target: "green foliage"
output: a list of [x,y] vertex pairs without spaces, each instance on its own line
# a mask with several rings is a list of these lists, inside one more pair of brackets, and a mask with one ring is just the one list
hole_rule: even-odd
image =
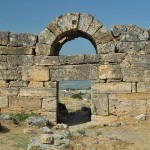
[[97,133],[96,131],[96,136],[102,135],[102,131],[98,131]]
[[38,115],[34,113],[29,114],[23,111],[22,112],[14,115],[13,116],[16,120],[21,121],[25,121],[28,117]]
[[76,131],[80,134],[84,135],[86,130],[84,129],[79,129]]
[[76,99],[82,99],[82,97],[80,93],[76,94],[73,94],[71,97],[71,98]]

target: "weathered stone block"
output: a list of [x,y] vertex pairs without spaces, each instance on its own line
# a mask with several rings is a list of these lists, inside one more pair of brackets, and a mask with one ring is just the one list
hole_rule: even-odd
[[110,28],[110,30],[112,34],[114,37],[118,37],[119,36],[127,31],[127,29],[125,25],[112,25]]
[[84,59],[85,63],[89,64],[92,63],[100,63],[101,61],[101,55],[97,54],[89,54],[91,55],[85,54]]
[[117,50],[117,52],[122,53],[132,53],[139,52],[139,51],[144,49],[145,45],[145,43],[143,42],[118,42],[116,46]]
[[11,33],[10,36],[10,41],[9,46],[19,46],[28,47],[35,46],[37,40],[37,36],[33,34],[25,33]]
[[56,96],[57,92],[55,88],[40,88],[36,87],[38,88],[21,88],[20,90],[20,94],[18,95],[23,96],[30,96],[33,97],[31,96],[35,97],[33,96],[40,97],[51,97]]
[[68,80],[83,80],[98,79],[98,66],[94,65],[69,65],[67,66],[61,66],[56,68],[56,67],[51,68],[50,71],[51,81],[55,81]]
[[122,75],[121,70],[119,65],[101,65],[99,68],[99,77],[100,79],[115,80],[121,80],[122,79]]
[[92,36],[97,45],[100,44],[104,44],[113,40],[110,34],[105,27],[100,28],[93,36]]
[[36,66],[30,66],[32,67],[28,66],[23,66],[22,69],[22,80],[27,81],[33,81],[31,80],[36,81],[48,81],[50,77],[49,76],[49,69],[48,67]]
[[91,95],[92,103],[93,107],[92,105],[92,110],[93,114],[100,115],[108,115],[109,111],[108,113],[108,98],[107,94],[93,94]]
[[123,68],[122,69],[123,77],[123,81],[136,82],[142,82],[143,80],[144,69],[140,67],[125,67]]
[[11,64],[9,64],[6,62],[0,62],[0,69],[12,69],[12,68]]
[[100,91],[99,89],[100,93],[131,93],[131,83],[119,82],[115,82],[117,83],[100,83],[100,87],[99,85]]
[[51,31],[55,36],[57,36],[61,34],[61,31],[59,27],[58,26],[58,22],[59,18],[57,18],[51,22],[47,27],[47,29]]
[[133,82],[131,83],[132,87],[132,93],[136,93],[137,91],[137,83],[135,82]]
[[0,96],[5,96],[18,95],[18,89],[16,88],[0,88]]
[[60,65],[59,59],[58,56],[36,56],[35,55],[34,60],[35,65],[51,65],[49,66],[54,65]]
[[86,32],[88,29],[93,20],[93,17],[91,15],[87,14],[80,14],[78,28],[78,30]]
[[42,111],[48,111],[46,112],[53,111],[57,111],[57,98],[55,97],[51,97],[49,98],[43,99],[42,104]]
[[97,45],[97,53],[100,54],[104,54],[108,53],[115,52],[115,46],[114,42],[111,41],[111,42],[105,44],[101,44]]
[[0,46],[0,56],[1,54],[8,55],[32,55],[33,53],[33,48],[21,47],[12,47]]
[[145,42],[145,48],[142,50],[146,53],[144,54],[150,54],[150,41],[146,41],[148,42]]
[[8,97],[6,96],[2,96],[4,97],[0,97],[0,108],[3,108],[8,107]]
[[23,110],[21,111],[25,110],[25,111],[40,110],[41,108],[42,98],[38,97],[34,96],[36,97],[24,97],[10,96],[9,99],[9,109],[12,110]]
[[20,75],[17,70],[0,70],[0,80],[15,80],[20,79]]
[[24,81],[11,81],[9,87],[27,87],[28,86],[28,82]]
[[123,58],[124,60],[125,54],[119,53],[110,53],[108,54],[101,54],[101,61],[104,62],[114,63],[118,63],[122,62]]
[[145,70],[144,72],[143,81],[145,82],[149,82],[150,84],[150,70]]
[[62,32],[68,31],[72,29],[76,29],[78,25],[79,15],[79,13],[67,13],[69,14],[65,14],[64,16],[59,17],[58,24],[59,27]]
[[43,82],[30,81],[32,82],[29,83],[29,87],[43,87]]
[[9,34],[11,33],[7,32],[0,32],[0,45],[7,45],[9,41]]
[[87,31],[86,32],[91,35],[91,36],[103,26],[102,23],[101,23],[96,19],[94,19],[92,23],[90,25]]
[[6,62],[7,60],[7,56],[5,55],[0,55],[0,61],[2,62]]
[[142,93],[140,92],[145,93],[150,93],[150,83],[148,82],[138,82],[137,85],[137,92]]
[[52,46],[51,48],[51,45],[44,44],[38,43],[36,45],[36,50],[35,48],[36,55],[43,55],[47,56],[50,55],[54,55],[54,50]]
[[0,80],[0,87],[8,87],[9,85],[9,83],[3,80]]
[[8,64],[11,64],[13,66],[20,66],[25,64],[28,65],[32,65],[33,63],[33,56],[27,55],[8,55],[7,58]]
[[150,58],[150,54],[130,54],[128,55],[127,55],[126,59],[132,66],[139,67],[147,69],[150,69],[150,60],[149,62]]
[[84,55],[71,55],[69,56],[59,56],[59,60],[61,65],[63,65],[70,64],[68,65],[75,64],[83,64],[84,62]]
[[41,112],[42,117],[43,116],[46,116],[48,118],[49,122],[53,123],[54,124],[58,123],[57,122],[57,112],[56,111],[54,112]]
[[45,82],[44,85],[45,87],[50,88],[57,88],[58,84],[58,82],[54,82],[48,81],[50,82]]
[[42,44],[46,44],[51,45],[53,43],[56,38],[56,37],[52,32],[47,29],[46,29],[42,31],[39,36],[39,42]]

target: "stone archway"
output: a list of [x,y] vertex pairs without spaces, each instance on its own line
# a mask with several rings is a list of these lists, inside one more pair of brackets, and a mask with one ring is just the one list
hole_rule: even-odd
[[110,43],[110,47],[112,46],[111,42],[113,39],[111,36],[111,35],[103,25],[96,19],[92,16],[88,14],[82,13],[69,13],[67,14],[66,14],[57,18],[50,23],[45,29],[45,30],[40,33],[39,38],[39,43],[37,44],[38,48],[37,47],[36,53],[39,55],[43,55],[58,56],[61,48],[64,43],[78,37],[82,37],[89,40],[93,45],[95,47],[96,51],[97,54],[101,53],[101,52],[105,46],[106,43]]

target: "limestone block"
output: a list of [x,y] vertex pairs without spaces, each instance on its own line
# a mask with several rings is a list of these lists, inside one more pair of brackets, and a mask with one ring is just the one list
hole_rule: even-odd
[[91,93],[95,94],[99,94],[99,88],[100,82],[96,81],[98,82],[94,81],[91,81]]
[[13,66],[20,66],[25,64],[28,65],[32,65],[33,63],[33,56],[29,55],[7,55],[7,60],[9,65],[10,64]]
[[100,87],[99,85],[100,91],[99,89],[100,93],[131,93],[131,83],[119,82],[115,82],[117,83],[100,83]]
[[123,93],[118,93],[116,94],[109,94],[109,99],[122,100],[129,100],[133,101],[140,100],[149,100],[150,98],[150,93],[127,93],[121,94]]
[[46,44],[51,45],[53,43],[56,38],[56,37],[52,32],[47,29],[46,29],[42,31],[39,36],[39,42],[42,44]]
[[145,43],[145,47],[143,51],[147,54],[150,54],[150,41],[146,41]]
[[141,114],[146,114],[147,108],[146,109],[147,105],[146,107],[147,101],[145,100],[136,100],[135,102],[135,106],[133,108],[134,112],[133,115],[136,115],[134,116]]
[[9,87],[27,87],[28,86],[28,82],[24,81],[11,81]]
[[36,45],[36,50],[35,48],[36,54],[37,55],[42,55],[46,56],[50,55],[54,55],[54,50],[52,46],[50,45],[38,43]]
[[37,40],[37,36],[33,34],[25,33],[11,33],[10,36],[10,41],[9,46],[16,46],[14,47],[19,46],[28,47],[35,46]]
[[22,97],[14,96],[10,96],[9,99],[9,109],[12,110],[20,110],[24,111],[23,110],[27,111],[40,110],[41,108],[41,106],[42,98],[38,97],[34,96],[36,97]]
[[86,32],[88,29],[93,20],[93,17],[91,15],[87,14],[83,14],[85,13],[81,14],[80,14],[78,28],[78,30]]
[[125,25],[112,25],[110,28],[110,30],[112,34],[114,37],[118,37],[119,36],[127,31],[127,29]]
[[49,66],[54,65],[60,65],[59,59],[58,56],[36,56],[35,55],[34,60],[35,65],[41,65],[39,66],[44,65],[42,66],[47,65],[51,65]]
[[44,85],[45,87],[50,88],[57,88],[58,84],[58,82],[54,82],[48,81],[49,82],[45,82]]
[[88,63],[90,64],[93,63],[100,63],[101,61],[101,55],[97,54],[85,54],[84,59],[85,63],[89,64]]
[[109,111],[108,113],[108,107],[109,109],[108,104],[108,98],[107,94],[92,94],[91,96],[93,108],[92,107],[93,114],[100,115],[104,115],[102,116],[108,115]]
[[61,31],[59,27],[58,26],[58,22],[59,18],[57,18],[51,22],[47,27],[47,29],[51,31],[55,36],[57,36],[61,34]]
[[133,66],[139,67],[147,69],[150,69],[150,60],[149,62],[150,58],[150,54],[130,54],[126,56],[127,61]]
[[12,47],[0,46],[0,56],[1,54],[8,55],[32,55],[33,53],[33,48],[21,47]]
[[0,62],[0,69],[13,69],[11,67],[13,66],[10,65],[6,62]]
[[45,144],[53,144],[54,140],[53,136],[50,134],[41,134],[39,139],[40,143]]
[[0,61],[2,62],[6,62],[7,60],[7,56],[5,55],[0,55]]
[[145,69],[143,78],[144,82],[149,82],[150,84],[150,70],[146,70]]
[[123,58],[124,60],[125,54],[119,53],[110,53],[108,54],[101,54],[101,61],[104,62],[114,63],[118,63],[122,62]]
[[4,108],[8,107],[8,97],[7,96],[3,96],[1,97],[0,98],[0,108]]
[[123,81],[136,82],[142,82],[143,80],[144,69],[140,67],[125,67],[121,69],[123,74]]
[[137,92],[142,93],[140,92],[145,93],[150,93],[150,83],[148,82],[138,82],[137,85]]
[[20,75],[17,70],[0,70],[0,80],[15,80],[20,79]]
[[146,114],[147,112],[147,117],[150,117],[150,98],[148,101],[147,99],[146,109],[147,107],[147,111]]
[[115,43],[111,41],[111,42],[103,44],[101,44],[97,45],[97,53],[100,54],[104,54],[108,53],[115,52]]
[[0,45],[7,45],[9,41],[9,34],[11,33],[7,32],[0,32]]
[[9,83],[3,80],[0,80],[0,87],[8,87],[9,85]]
[[0,96],[5,96],[18,95],[18,89],[16,88],[0,88]]
[[121,100],[109,99],[109,113],[115,115],[125,115],[132,114],[133,110],[133,106],[135,105],[135,101],[127,100]]
[[136,93],[137,91],[137,83],[135,82],[133,82],[131,83],[132,87],[132,93]]
[[68,65],[75,64],[83,64],[84,62],[84,55],[73,55],[67,56],[69,55],[65,56],[59,56],[59,60],[61,65],[63,65],[70,64]]
[[100,79],[115,80],[121,80],[122,79],[122,75],[121,70],[119,65],[111,65],[107,64],[109,65],[101,65],[99,68],[99,77]]
[[88,30],[86,32],[91,35],[91,36],[103,26],[101,22],[100,22],[96,19],[93,20],[93,21],[89,26]]
[[118,42],[116,46],[117,50],[117,52],[122,53],[132,53],[139,52],[139,51],[144,49],[145,47],[145,43],[143,42]]
[[113,40],[110,34],[105,27],[100,28],[93,36],[92,36],[97,45],[100,44],[104,44]]
[[48,81],[50,77],[49,76],[49,69],[48,67],[36,66],[30,66],[32,67],[28,66],[23,66],[22,69],[22,80],[27,81],[33,81],[31,80],[36,81]]
[[20,90],[20,94],[18,95],[23,96],[30,96],[35,97],[33,96],[40,97],[51,97],[56,96],[57,93],[56,88],[44,88],[38,87],[36,88],[21,88]]
[[46,116],[48,118],[49,122],[53,123],[54,124],[58,123],[57,122],[57,112],[56,111],[54,112],[41,112],[42,117],[43,116]]
[[50,69],[50,71],[51,81],[55,81],[68,80],[83,80],[98,79],[98,65],[97,67],[94,63],[94,65],[72,65],[64,66],[54,67]]
[[42,111],[48,111],[46,112],[53,111],[57,111],[57,98],[55,97],[51,97],[49,98],[43,99],[42,104]]
[[70,13],[66,14],[64,16],[60,16],[58,21],[58,25],[61,31],[63,32],[68,31],[72,29],[76,29],[78,25],[79,15],[79,13]]
[[29,86],[30,87],[43,87],[43,82],[30,81]]

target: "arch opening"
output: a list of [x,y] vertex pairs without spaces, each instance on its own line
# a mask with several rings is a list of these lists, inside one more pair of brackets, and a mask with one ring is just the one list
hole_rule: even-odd
[[67,31],[62,33],[58,36],[57,37],[53,43],[52,45],[53,51],[53,55],[55,56],[59,56],[60,54],[60,50],[62,49],[63,45],[69,41],[71,41],[77,38],[83,38],[89,41],[90,43],[91,41],[91,43],[95,49],[96,54],[97,53],[97,49],[96,44],[93,39],[89,34],[82,31],[76,30],[69,30],[71,31]]

